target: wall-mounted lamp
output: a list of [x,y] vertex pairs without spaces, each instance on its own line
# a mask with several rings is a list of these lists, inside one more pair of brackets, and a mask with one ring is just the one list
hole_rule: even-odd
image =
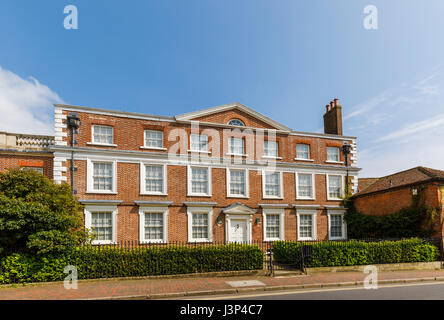
[[260,225],[261,221],[260,222],[260,218],[256,218],[255,221],[255,225]]
[[222,225],[222,219],[220,214],[219,214],[216,219],[216,223],[218,226]]

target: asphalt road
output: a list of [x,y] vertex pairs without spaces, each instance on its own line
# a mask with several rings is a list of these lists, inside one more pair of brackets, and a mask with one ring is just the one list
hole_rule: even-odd
[[376,289],[365,289],[361,287],[348,287],[334,288],[310,289],[294,291],[266,292],[237,295],[198,297],[192,299],[215,300],[222,300],[226,299],[239,300],[444,300],[444,283],[440,282],[425,282],[423,283],[399,284],[380,286]]

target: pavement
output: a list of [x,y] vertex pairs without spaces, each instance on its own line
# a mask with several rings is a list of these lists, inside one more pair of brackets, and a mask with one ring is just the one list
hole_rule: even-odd
[[[63,300],[74,299],[78,300],[89,299],[95,300],[106,299],[161,299],[191,297],[198,297],[216,295],[240,294],[252,292],[268,291],[295,290],[311,288],[328,288],[344,286],[362,286],[364,279],[369,275],[361,272],[332,272],[328,273],[319,273],[308,275],[298,275],[285,277],[251,276],[209,277],[162,279],[110,280],[78,281],[78,288],[68,290],[64,288],[64,282],[7,286],[0,286],[0,300]],[[378,273],[379,284],[430,282],[444,282],[444,269],[437,270],[387,271]]]

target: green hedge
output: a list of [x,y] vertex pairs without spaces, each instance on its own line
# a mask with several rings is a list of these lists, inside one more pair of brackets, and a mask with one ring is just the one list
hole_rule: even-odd
[[87,279],[121,277],[161,275],[206,272],[263,269],[263,251],[257,245],[247,245],[231,244],[227,245],[186,247],[176,246],[123,249],[108,247],[89,246],[75,249],[69,253],[62,255],[34,256],[16,253],[2,258],[0,262],[0,284],[13,283],[59,281],[64,279],[67,275],[63,271],[66,265],[73,265],[78,269],[78,279]]
[[[312,257],[305,261],[306,267],[350,266],[355,265],[383,264],[390,263],[425,262],[436,261],[440,250],[434,245],[418,238],[404,240],[392,241],[368,242],[352,240],[345,242],[340,242],[328,241],[310,244],[304,243],[312,246]],[[273,254],[276,262],[286,264],[300,264],[300,249],[302,244],[297,242],[288,242],[280,241],[273,244]]]

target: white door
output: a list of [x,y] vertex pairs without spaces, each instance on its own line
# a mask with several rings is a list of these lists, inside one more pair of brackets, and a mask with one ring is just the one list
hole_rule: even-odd
[[230,242],[235,242],[240,243],[247,242],[247,224],[246,220],[233,220],[232,218],[230,228]]

